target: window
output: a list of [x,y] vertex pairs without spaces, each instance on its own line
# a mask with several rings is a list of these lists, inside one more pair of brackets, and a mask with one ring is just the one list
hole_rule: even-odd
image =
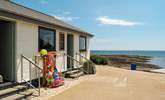
[[80,36],[79,41],[79,45],[80,51],[86,51],[86,37],[84,36]]
[[59,48],[60,50],[64,50],[65,48],[65,37],[64,33],[60,32],[59,39]]
[[41,27],[39,27],[39,50],[44,49],[48,50],[49,51],[55,51],[55,30],[45,28]]

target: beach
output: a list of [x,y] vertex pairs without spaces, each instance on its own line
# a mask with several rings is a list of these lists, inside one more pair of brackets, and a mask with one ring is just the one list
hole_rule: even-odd
[[153,64],[150,64],[148,63],[151,58],[152,57],[146,56],[139,56],[123,55],[100,55],[100,56],[105,58],[108,59],[108,65],[110,66],[119,67],[117,68],[122,68],[130,70],[131,64],[136,64],[137,68],[136,66],[136,70],[140,71],[144,71],[149,72],[152,70],[156,69],[160,69],[161,67],[157,65]]
[[127,50],[114,50],[116,51],[112,50],[92,50],[91,53],[91,55],[94,55],[101,56],[108,59],[108,65],[117,67],[119,68],[130,69],[131,64],[136,64],[137,66],[137,70],[150,72],[150,70],[160,69],[165,68],[165,51],[150,51],[134,50],[135,51]]
[[114,66],[110,66],[96,65],[97,71],[96,75],[92,75],[80,77],[80,82],[76,82],[79,83],[58,94],[49,98],[49,100],[165,100],[165,74],[151,73],[139,71],[135,71],[127,70],[119,68],[115,68]]

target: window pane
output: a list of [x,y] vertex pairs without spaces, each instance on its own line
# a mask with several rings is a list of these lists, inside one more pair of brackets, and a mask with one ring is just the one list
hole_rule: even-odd
[[59,44],[60,48],[59,46],[60,50],[64,50],[65,46],[65,38],[64,33],[60,33],[60,36],[59,34],[60,37],[59,38],[60,42],[59,40]]
[[54,51],[55,49],[55,31],[48,29],[44,28],[40,28],[39,31],[39,49],[42,50],[40,49],[45,49],[49,51]]
[[80,50],[86,50],[86,37],[80,36],[79,42]]

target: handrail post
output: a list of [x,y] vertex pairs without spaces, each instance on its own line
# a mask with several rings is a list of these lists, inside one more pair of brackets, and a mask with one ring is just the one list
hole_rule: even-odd
[[38,68],[38,82],[39,94],[40,97],[40,90],[41,86],[40,81],[41,83],[40,78],[40,72]]
[[90,62],[88,60],[88,75],[90,72]]
[[[75,64],[77,68],[79,68],[78,63],[77,61]],[[75,54],[76,56],[76,60],[78,60],[77,57],[77,53]],[[78,70],[77,72],[77,79],[78,77]]]
[[32,80],[31,77],[32,79],[31,71],[32,67],[31,69],[31,63],[29,61],[29,72],[30,84],[32,84]]
[[[78,64],[76,61],[74,65],[76,66],[77,69],[79,67],[77,66]],[[77,60],[77,55],[75,55],[75,59]]]
[[71,58],[69,58],[70,62],[70,67],[72,71],[72,65]]
[[21,54],[21,83],[23,80],[23,56]]
[[65,54],[64,52],[63,59],[63,65],[64,71],[66,69],[65,64]]

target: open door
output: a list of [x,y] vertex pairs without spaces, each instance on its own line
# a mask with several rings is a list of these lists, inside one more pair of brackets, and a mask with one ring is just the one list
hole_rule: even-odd
[[0,20],[0,35],[1,33],[0,40],[0,54],[1,52],[0,61],[0,75],[2,75],[5,82],[6,81],[15,81],[15,33],[14,35],[15,31],[15,23],[8,21]]
[[[67,55],[71,56],[72,58],[74,55],[74,39],[73,35],[69,34],[67,36]],[[73,67],[74,63],[73,65],[73,60],[68,57],[67,58],[67,69],[73,69],[74,65]]]

